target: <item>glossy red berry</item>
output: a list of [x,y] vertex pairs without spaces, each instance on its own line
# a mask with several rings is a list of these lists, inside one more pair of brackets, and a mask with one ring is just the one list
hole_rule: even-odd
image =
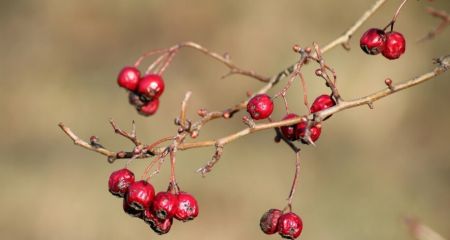
[[142,213],[142,211],[137,210],[129,205],[126,200],[127,199],[124,199],[123,204],[123,208],[124,212],[130,215],[131,216],[136,217],[140,217]]
[[386,36],[384,31],[380,29],[373,28],[368,30],[362,35],[362,36],[360,40],[360,46],[362,50],[366,53],[371,55],[375,55],[381,53],[385,47],[385,44]]
[[178,205],[178,201],[176,196],[169,192],[160,192],[158,193],[157,193],[153,201],[151,208],[153,212],[158,218],[163,220],[165,219],[172,218],[175,214],[177,210]]
[[[294,141],[299,139],[297,131],[298,125],[299,124],[295,124],[293,125],[280,127],[281,132],[283,136],[287,139],[291,141]],[[283,119],[284,120],[295,118],[300,116],[297,115],[292,113],[286,115],[285,116]]]
[[404,37],[401,33],[397,32],[390,32],[386,34],[385,48],[382,52],[383,56],[391,60],[397,59],[398,58],[405,52],[406,46],[406,42]]
[[156,74],[149,74],[140,79],[137,91],[141,94],[147,97],[152,98],[158,98],[164,91],[165,85],[163,80],[161,76]]
[[[309,144],[309,143],[306,138],[305,140],[304,138],[306,134],[307,122],[308,121],[301,121],[298,126],[297,133],[300,140],[301,138],[301,142],[305,144]],[[321,132],[321,126],[319,125],[312,125],[314,126],[310,127],[310,137],[312,141],[313,142],[317,141],[320,136]]]
[[144,116],[150,116],[156,113],[159,107],[159,100],[160,99],[156,98],[154,99],[153,99],[141,106],[139,107],[138,105],[137,109],[140,114]]
[[301,233],[303,228],[303,224],[301,218],[297,215],[294,213],[290,212],[280,216],[278,220],[278,233],[284,238],[291,239],[295,239],[299,237]]
[[135,177],[133,173],[129,170],[125,168],[123,168],[112,173],[109,178],[108,185],[109,191],[114,195],[119,197],[123,197],[126,193],[128,189],[129,185],[135,182]]
[[199,210],[198,205],[196,200],[193,196],[189,194],[184,192],[181,192],[176,195],[178,204],[174,217],[178,220],[183,221],[187,221],[192,220],[196,217],[198,216]]
[[336,105],[336,103],[332,98],[331,96],[324,94],[325,95],[321,95],[315,99],[313,103],[310,108],[311,113],[319,112],[320,111],[331,107],[335,105]]
[[278,223],[279,217],[283,214],[281,210],[275,209],[271,209],[266,212],[263,215],[260,220],[260,227],[262,231],[266,234],[273,234],[277,232],[278,228]]
[[252,119],[257,120],[264,119],[268,117],[272,114],[273,110],[273,103],[270,97],[266,94],[259,94],[250,99],[247,105],[247,112],[251,115]]
[[155,195],[155,192],[153,186],[145,180],[141,180],[133,183],[128,187],[128,191],[126,195],[126,200],[129,206],[132,207],[137,210],[141,211],[150,207],[152,201]]
[[137,68],[129,66],[123,68],[120,72],[118,76],[117,81],[120,87],[124,88],[131,91],[135,91],[137,89],[140,77],[140,72]]

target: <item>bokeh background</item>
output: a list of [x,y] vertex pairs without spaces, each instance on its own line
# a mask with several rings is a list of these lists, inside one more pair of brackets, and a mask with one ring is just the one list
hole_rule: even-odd
[[[273,131],[262,132],[246,137],[226,146],[222,160],[205,179],[194,172],[211,158],[213,148],[185,151],[178,154],[178,179],[182,188],[198,197],[201,213],[195,221],[183,224],[176,222],[168,235],[158,237],[143,223],[124,214],[119,199],[111,196],[106,187],[109,173],[124,166],[122,160],[110,166],[103,156],[75,147],[56,125],[62,120],[84,139],[94,134],[110,149],[132,149],[130,143],[112,132],[107,119],[112,118],[126,130],[135,119],[140,139],[149,142],[174,133],[173,118],[178,114],[180,103],[187,89],[193,91],[189,117],[194,118],[197,108],[222,109],[244,99],[246,91],[260,88],[261,83],[245,77],[236,76],[220,80],[227,68],[188,48],[181,52],[165,74],[167,87],[157,115],[147,118],[138,115],[128,103],[125,91],[117,87],[116,75],[123,66],[131,64],[145,50],[166,47],[187,40],[195,41],[217,52],[228,52],[236,64],[269,76],[296,61],[297,57],[291,50],[292,44],[309,45],[314,41],[324,45],[346,30],[374,1],[370,0],[262,1],[203,1],[39,0],[0,1],[0,70],[1,74],[0,163],[0,234],[2,239],[277,239],[260,233],[258,222],[264,210],[284,207],[294,171],[294,156],[285,145],[273,143]],[[305,226],[301,239],[412,239],[403,221],[404,216],[414,216],[444,236],[450,237],[450,110],[450,77],[448,73],[432,81],[375,103],[374,111],[364,107],[339,113],[326,122],[317,147],[303,147],[301,177],[293,209],[303,218]],[[326,60],[338,72],[338,83],[343,97],[349,99],[368,94],[384,87],[383,80],[388,76],[395,82],[407,79],[432,69],[431,58],[449,53],[450,28],[433,40],[419,44],[414,43],[439,22],[424,12],[427,5],[450,11],[450,1],[408,1],[395,27],[407,37],[407,53],[398,60],[389,61],[380,56],[367,56],[358,48],[358,39],[365,28],[386,26],[400,1],[390,1],[358,31],[351,42],[352,52],[337,48],[326,54]],[[243,128],[241,113],[231,120],[219,120],[204,127],[200,140],[220,137]],[[300,86],[296,83],[289,92],[290,107],[296,112],[304,113]],[[311,74],[315,68],[305,68],[311,98],[328,90]],[[161,174],[152,181],[158,190],[166,189],[169,168],[165,166]],[[140,177],[147,162],[137,160],[130,168]],[[275,118],[282,118],[282,103],[278,101]]]

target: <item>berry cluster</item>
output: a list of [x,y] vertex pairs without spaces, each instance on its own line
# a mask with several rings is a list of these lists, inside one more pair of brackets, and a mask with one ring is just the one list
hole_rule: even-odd
[[185,192],[180,192],[177,190],[172,194],[173,188],[171,184],[167,192],[160,192],[155,195],[155,191],[153,186],[145,180],[135,181],[134,173],[126,168],[124,168],[111,173],[108,184],[109,190],[113,195],[124,198],[123,205],[123,210],[128,214],[134,217],[138,217],[148,223],[152,230],[159,234],[164,234],[169,232],[173,222],[173,218],[185,222],[194,219],[198,214],[199,209],[196,199],[191,195]]
[[117,81],[120,87],[127,89],[129,92],[129,103],[136,107],[137,111],[141,114],[145,116],[150,116],[156,113],[158,109],[159,105],[159,98],[163,92],[165,85],[163,80],[161,76],[157,74],[148,74],[142,77],[140,71],[135,67],[128,66],[123,68],[120,72],[118,76]]
[[398,58],[405,52],[406,46],[406,42],[404,37],[401,33],[393,31],[387,33],[383,30],[375,28],[371,28],[365,32],[362,36],[360,40],[360,46],[363,51],[368,54],[372,55],[376,55],[380,53],[388,59],[393,60]]
[[[311,141],[314,142],[320,137],[321,131],[321,125],[317,124],[313,125],[308,128],[308,123],[307,119],[302,119],[302,121],[296,124],[288,126],[284,126],[280,128],[282,135],[287,139],[291,141],[299,140],[306,145],[310,143],[309,139],[305,139],[307,130],[309,130],[309,136]],[[266,119],[272,114],[274,106],[272,99],[266,94],[259,94],[250,99],[247,105],[247,111],[254,120]],[[337,104],[330,95],[325,94],[316,98],[310,108],[310,113],[315,113],[333,106]],[[299,115],[292,113],[287,113],[282,120],[286,120],[299,117]]]
[[300,217],[296,214],[292,212],[284,213],[280,210],[276,209],[271,209],[264,213],[260,220],[260,228],[264,233],[269,235],[273,234],[277,232],[284,238],[291,239],[295,239],[299,237],[302,231],[303,227],[303,223]]

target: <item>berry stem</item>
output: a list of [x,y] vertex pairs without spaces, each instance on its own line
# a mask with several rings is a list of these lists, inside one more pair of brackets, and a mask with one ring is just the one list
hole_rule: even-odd
[[396,11],[392,19],[389,23],[384,29],[383,27],[383,31],[385,31],[389,26],[390,28],[390,32],[392,32],[394,27],[394,25],[397,20],[399,14],[401,10],[405,4],[408,0],[403,0],[403,1],[399,6]]
[[288,208],[291,210],[289,211],[293,210],[291,209],[293,198],[294,195],[297,187],[300,173],[301,168],[300,151],[296,151],[295,154],[296,154],[295,169],[295,173],[290,191],[288,198]]

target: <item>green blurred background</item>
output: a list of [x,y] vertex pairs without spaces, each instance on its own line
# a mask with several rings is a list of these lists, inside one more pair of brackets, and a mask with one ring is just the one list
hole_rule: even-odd
[[[185,92],[193,91],[189,117],[196,118],[195,112],[197,108],[222,109],[244,99],[246,90],[258,89],[262,84],[249,78],[235,76],[220,80],[227,68],[188,48],[179,54],[165,75],[167,87],[158,114],[150,118],[139,117],[128,103],[125,91],[117,87],[116,75],[123,66],[131,64],[145,50],[166,47],[190,39],[218,52],[228,52],[237,65],[270,76],[297,60],[291,49],[292,44],[309,45],[314,41],[324,45],[346,30],[374,1],[370,0],[325,1],[173,1],[65,0],[16,0],[0,2],[0,81],[1,133],[0,181],[3,190],[0,199],[0,234],[2,239],[277,239],[280,237],[263,235],[258,228],[259,217],[269,208],[283,208],[294,171],[294,156],[285,145],[273,143],[273,131],[262,132],[246,137],[226,146],[222,160],[206,178],[202,178],[194,171],[209,160],[213,152],[212,148],[180,152],[178,156],[178,179],[183,189],[196,195],[200,204],[200,215],[195,221],[183,224],[176,222],[168,235],[156,236],[144,223],[123,214],[120,200],[108,194],[106,185],[110,173],[124,165],[122,160],[110,166],[104,157],[74,146],[56,125],[62,120],[84,139],[94,134],[110,149],[131,149],[130,143],[114,134],[107,121],[112,116],[122,128],[129,129],[132,119],[136,120],[138,133],[142,140],[149,142],[174,133],[176,129],[172,123]],[[450,236],[450,123],[450,77],[448,73],[430,82],[375,103],[374,111],[364,107],[343,112],[326,121],[317,147],[303,147],[301,180],[295,198],[294,210],[303,218],[305,226],[302,239],[412,239],[403,223],[403,216],[414,216],[445,236]],[[383,80],[389,76],[396,82],[431,70],[431,58],[449,53],[450,28],[430,42],[414,43],[439,22],[425,13],[424,8],[428,5],[450,11],[450,2],[442,0],[430,3],[423,1],[408,2],[395,27],[407,37],[407,53],[398,60],[389,61],[380,56],[367,56],[358,48],[358,40],[364,28],[385,26],[400,1],[390,1],[358,31],[351,42],[352,52],[337,48],[326,54],[326,60],[338,73],[338,85],[344,98],[349,99],[364,95],[384,87]],[[219,137],[243,128],[241,113],[231,120],[219,120],[204,127],[200,140]],[[311,74],[314,68],[305,67],[306,75],[311,98],[327,91],[321,82]],[[300,88],[296,82],[289,93],[290,106],[295,112],[304,113]],[[162,173],[152,181],[159,190],[165,189],[168,181],[168,167],[164,166]],[[137,161],[130,167],[140,177],[147,161]],[[274,118],[282,118],[282,103],[277,101],[278,108]]]

